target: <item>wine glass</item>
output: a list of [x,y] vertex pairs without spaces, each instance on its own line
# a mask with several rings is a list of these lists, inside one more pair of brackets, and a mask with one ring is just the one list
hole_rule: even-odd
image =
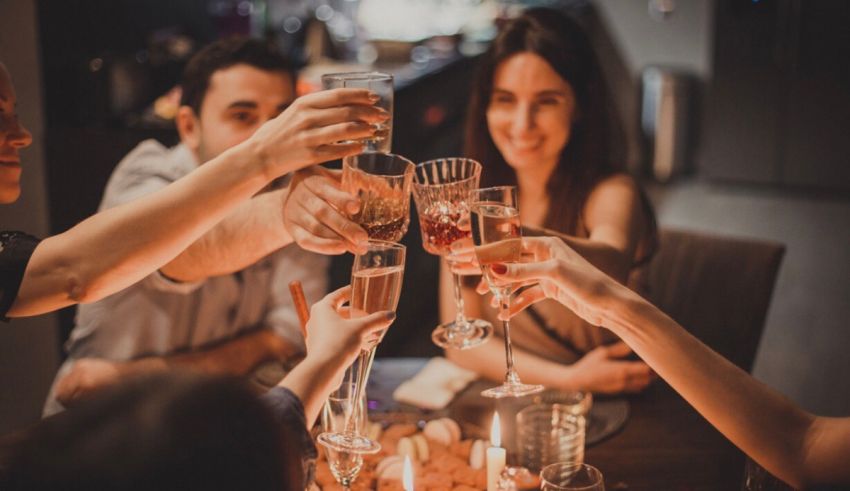
[[[405,261],[406,246],[393,242],[374,240],[369,240],[366,253],[355,256],[352,270],[350,312],[351,317],[363,316],[380,311],[396,311],[402,284]],[[344,428],[340,431],[325,432],[319,435],[318,441],[327,447],[340,452],[349,452],[353,450],[362,453],[377,453],[381,448],[378,443],[362,435],[362,427],[358,426],[359,417],[365,417],[365,407],[360,416],[360,411],[350,411]],[[361,401],[374,358],[376,347],[383,335],[381,332],[372,341],[368,349],[361,352],[355,365],[349,372],[353,387],[351,395],[353,401]]]
[[378,95],[380,99],[375,105],[386,110],[392,116],[387,121],[374,124],[376,131],[373,137],[364,140],[366,152],[390,152],[392,139],[392,120],[394,96],[393,75],[379,72],[348,72],[346,73],[337,73],[325,74],[321,77],[323,89],[346,88],[366,88]]
[[358,155],[345,157],[343,161],[342,188],[359,199],[361,203],[360,210],[349,217],[366,231],[370,239],[383,240],[397,242],[405,235],[409,225],[410,190],[415,166],[410,160],[398,155],[383,153],[364,153]]
[[549,465],[542,469],[540,473],[541,481],[540,489],[543,491],[605,491],[603,476],[601,472],[594,467],[586,464],[571,462],[562,462]]
[[[515,263],[520,261],[522,244],[520,221],[517,203],[516,186],[502,186],[480,189],[473,192],[470,206],[473,242],[475,247],[475,254],[490,289],[499,302],[502,313],[508,313],[510,306],[511,284],[502,282],[493,276],[490,268],[493,263]],[[500,386],[483,391],[482,396],[495,398],[524,396],[541,391],[545,388],[541,385],[522,384],[514,367],[510,334],[510,322],[504,319],[503,324],[507,371],[505,382]]]
[[[349,375],[357,372],[353,370],[346,373],[345,379],[339,388],[331,393],[322,410],[321,419],[322,428],[324,432],[343,432],[349,418],[354,418],[355,431],[360,435],[365,427],[365,396],[355,399],[354,394],[355,390],[354,382]],[[324,445],[329,466],[334,477],[345,489],[349,489],[352,483],[357,477],[363,466],[363,452],[354,449],[340,450],[332,446]]]
[[[428,161],[417,165],[414,172],[413,194],[419,216],[423,247],[428,252],[451,261],[450,247],[453,242],[471,236],[469,231],[459,227],[460,221],[469,221],[469,198],[473,190],[477,189],[481,171],[481,164],[473,160],[464,158],[448,158]],[[491,336],[493,325],[483,319],[467,319],[464,314],[464,303],[461,294],[461,276],[452,273],[456,308],[456,317],[454,321],[439,325],[432,333],[432,341],[441,348],[468,349],[479,345]]]

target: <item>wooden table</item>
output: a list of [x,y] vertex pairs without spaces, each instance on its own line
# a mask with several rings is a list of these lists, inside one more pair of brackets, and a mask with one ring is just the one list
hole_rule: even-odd
[[[710,425],[665,383],[657,382],[642,394],[627,397],[630,404],[630,415],[622,430],[586,450],[585,462],[599,468],[604,474],[608,490],[654,491],[667,490],[711,490],[736,491],[741,488],[744,460],[744,455]],[[409,407],[401,407],[391,399],[392,390],[402,381],[411,377],[428,360],[411,358],[377,359],[367,392],[372,410],[414,410]],[[459,420],[481,428],[496,408],[495,401],[481,397],[478,393],[482,388],[495,384],[487,381],[480,381],[473,384],[456,397],[447,409],[439,412]]]

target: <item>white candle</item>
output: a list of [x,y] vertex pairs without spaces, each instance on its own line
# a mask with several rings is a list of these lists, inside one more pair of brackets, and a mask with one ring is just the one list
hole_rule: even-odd
[[403,487],[405,491],[414,491],[412,467],[410,457],[406,455],[405,458],[403,470]]
[[495,491],[498,489],[500,476],[505,466],[506,458],[506,450],[500,447],[500,424],[498,412],[496,412],[492,422],[490,439],[491,445],[487,450],[486,455],[487,477],[487,491]]

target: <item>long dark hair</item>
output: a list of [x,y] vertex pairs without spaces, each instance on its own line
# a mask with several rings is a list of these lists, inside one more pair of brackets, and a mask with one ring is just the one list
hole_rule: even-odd
[[[582,227],[581,212],[591,190],[604,178],[624,171],[623,130],[615,117],[604,77],[588,37],[576,21],[559,11],[543,8],[526,10],[521,16],[508,22],[501,30],[480,63],[475,79],[466,124],[466,155],[481,162],[485,167],[482,177],[482,186],[517,184],[516,175],[496,147],[488,129],[486,113],[492,95],[494,72],[501,62],[518,53],[527,52],[539,55],[571,86],[575,95],[577,116],[572,126],[569,141],[562,151],[560,159],[546,186],[550,201],[543,227],[572,235],[578,235]],[[655,233],[653,212],[649,209],[648,218],[652,223],[651,236]]]

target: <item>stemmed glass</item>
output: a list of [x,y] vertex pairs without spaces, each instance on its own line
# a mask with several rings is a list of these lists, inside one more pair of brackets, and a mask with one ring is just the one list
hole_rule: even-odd
[[[491,291],[499,301],[501,313],[509,312],[512,285],[498,280],[492,274],[491,265],[495,263],[520,263],[522,245],[520,221],[518,209],[516,188],[512,185],[480,189],[473,192],[470,206],[472,231],[476,257]],[[506,360],[506,379],[503,385],[482,391],[483,396],[492,398],[519,397],[542,391],[544,386],[522,384],[514,367],[510,334],[510,322],[504,319],[503,325]]]
[[384,153],[364,153],[343,158],[342,188],[359,199],[361,203],[360,210],[349,217],[364,229],[371,239],[384,240],[398,242],[408,230],[410,216],[410,190],[414,172],[414,164],[409,160],[399,155]]
[[[352,270],[350,312],[351,317],[363,316],[380,311],[396,311],[402,286],[406,247],[398,243],[375,240],[369,240],[366,253],[355,256]],[[378,443],[364,436],[358,424],[359,418],[365,416],[365,407],[362,412],[355,410],[349,411],[345,426],[341,431],[324,432],[318,436],[318,442],[333,450],[344,452],[377,453],[381,448]],[[369,348],[361,352],[356,363],[348,372],[353,386],[351,401],[360,401],[368,379],[377,346],[384,333],[374,338]],[[352,408],[358,407],[352,402]]]
[[548,465],[540,471],[541,482],[540,490],[544,491],[605,491],[604,480],[601,472],[594,467],[586,464],[571,462],[564,462]]
[[[477,189],[481,171],[481,164],[472,159],[460,158],[448,158],[428,161],[417,165],[414,174],[413,193],[419,216],[423,247],[429,253],[440,256],[451,262],[450,245],[456,241],[469,237],[471,232],[459,226],[460,222],[469,220],[469,198],[473,190]],[[439,325],[432,333],[432,341],[441,348],[468,349],[479,345],[491,336],[493,327],[489,322],[479,319],[467,319],[464,314],[464,303],[461,294],[461,276],[452,273],[454,286],[454,297],[456,305],[456,317],[454,321]]]
[[[356,373],[356,369],[346,373],[345,379],[339,388],[330,395],[323,408],[321,416],[322,431],[331,433],[344,431],[349,418],[353,418],[356,433],[361,434],[365,426],[365,397],[354,398],[355,386],[349,375],[351,373]],[[349,489],[363,467],[363,452],[354,449],[340,450],[333,446],[324,445],[329,466],[334,477],[345,489]]]

